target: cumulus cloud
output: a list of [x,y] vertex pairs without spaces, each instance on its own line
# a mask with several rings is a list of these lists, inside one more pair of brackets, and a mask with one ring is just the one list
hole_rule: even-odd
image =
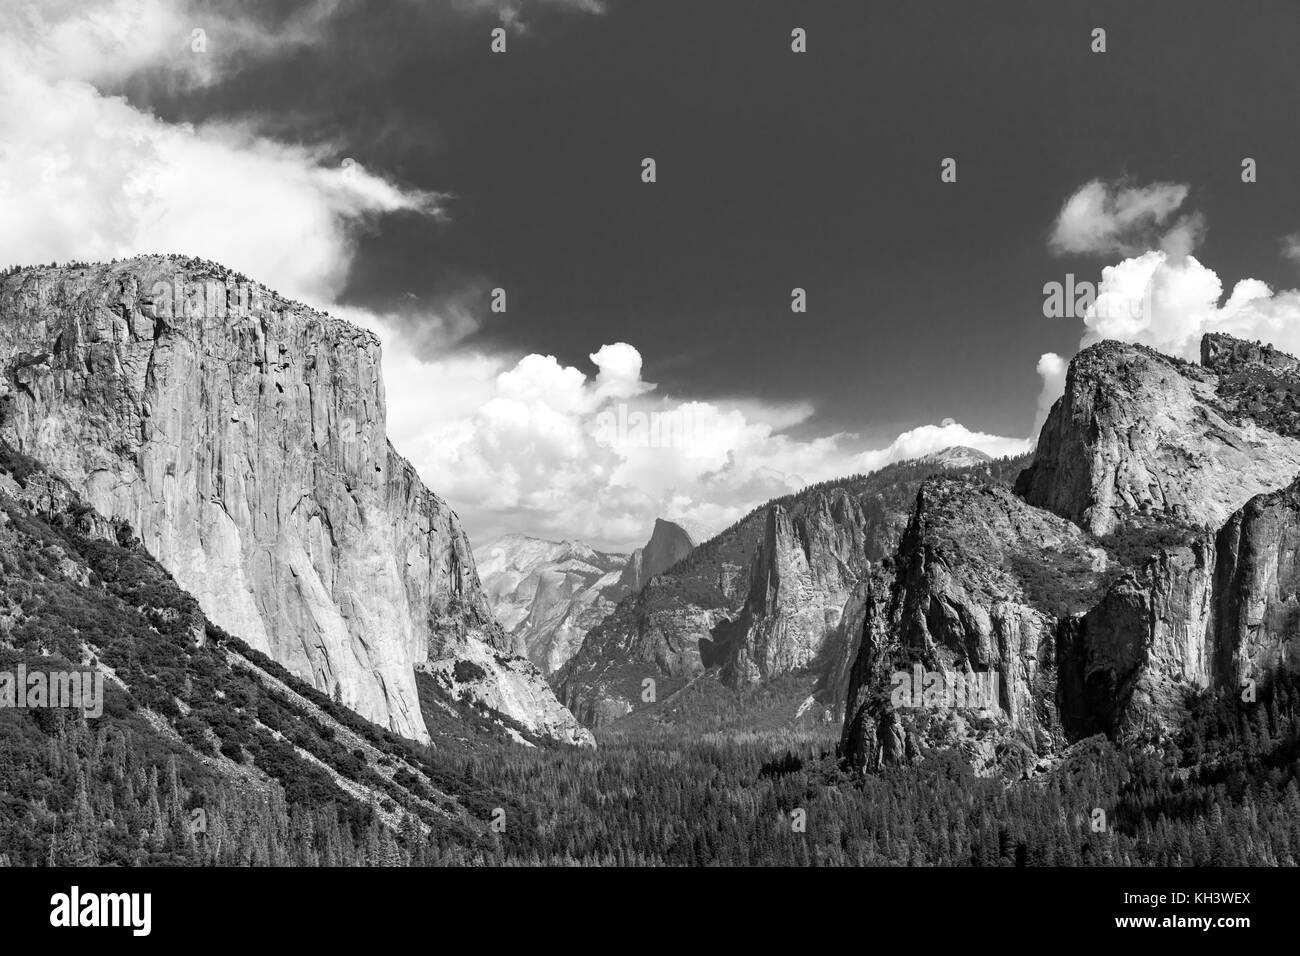
[[1142,187],[1096,179],[1081,186],[1062,206],[1049,238],[1049,247],[1059,254],[1133,254],[1147,249],[1167,246],[1170,253],[1185,254],[1194,247],[1204,226],[1203,220],[1193,215],[1169,222],[1187,198],[1189,190],[1186,184],[1157,182]]
[[1192,256],[1177,258],[1157,249],[1104,268],[1095,305],[1084,318],[1085,330],[1082,347],[1107,338],[1146,344],[1162,352],[1189,359],[1197,359],[1201,337],[1207,332],[1220,332],[1271,343],[1290,353],[1300,352],[1300,290],[1275,291],[1259,279],[1248,278],[1238,281],[1224,300],[1224,286],[1217,273]]
[[[394,440],[438,491],[453,501],[478,541],[518,529],[545,536],[579,537],[604,547],[630,547],[643,543],[656,515],[684,519],[718,530],[763,502],[822,480],[870,470],[956,445],[973,446],[996,456],[1023,453],[1029,442],[971,430],[951,420],[910,430],[883,448],[863,450],[857,436],[846,432],[798,439],[784,430],[811,416],[811,407],[769,406],[758,400],[704,401],[663,395],[641,377],[641,354],[629,343],[606,344],[589,356],[594,374],[543,355],[525,355],[510,363],[484,356],[449,355],[426,363],[385,356],[385,375],[408,398],[422,391],[428,398],[409,405],[418,422],[391,408]],[[450,381],[461,402],[454,410],[439,404]]]
[[[6,228],[0,235],[0,262],[36,262],[67,258],[106,259],[153,251],[177,251],[213,259],[273,283],[293,297],[330,299],[341,290],[353,252],[355,230],[379,216],[401,212],[436,215],[442,206],[440,194],[398,185],[358,165],[333,162],[324,148],[276,142],[236,122],[207,123],[194,127],[169,124],[116,96],[106,95],[89,81],[108,70],[115,79],[123,66],[106,67],[116,50],[128,48],[135,66],[170,63],[171,45],[153,37],[184,37],[166,5],[112,0],[73,16],[67,30],[47,20],[53,8],[42,7],[39,19],[28,16],[35,3],[8,10],[24,23],[38,22],[51,32],[26,44],[27,29],[0,34],[0,197]],[[71,79],[47,74],[68,49]],[[136,29],[146,40],[137,51],[126,36]]]
[[[1059,248],[1057,237],[1065,233],[1076,240],[1074,251],[1102,251],[1110,246],[1128,251],[1128,244],[1112,242],[1114,236],[1146,234],[1151,246],[1103,269],[1094,304],[1085,312],[1080,348],[1108,339],[1137,343],[1189,360],[1197,360],[1202,335],[1215,332],[1266,342],[1293,354],[1300,354],[1300,290],[1275,290],[1259,279],[1239,279],[1225,299],[1223,283],[1218,274],[1192,255],[1205,230],[1205,218],[1197,212],[1186,212],[1165,231],[1151,229],[1166,222],[1187,196],[1187,186],[1163,183],[1119,191],[1093,181],[1067,200],[1053,232],[1052,247]],[[1038,370],[1044,382],[1039,402],[1040,417],[1064,388],[1064,364],[1059,356],[1048,354],[1040,359]],[[1300,260],[1300,235],[1282,239],[1282,255]]]
[[941,425],[923,425],[903,433],[886,448],[866,451],[855,456],[856,471],[870,472],[891,463],[917,458],[954,446],[964,446],[974,448],[996,457],[1020,455],[1029,450],[1030,442],[1025,439],[1001,436],[975,431],[946,418]]

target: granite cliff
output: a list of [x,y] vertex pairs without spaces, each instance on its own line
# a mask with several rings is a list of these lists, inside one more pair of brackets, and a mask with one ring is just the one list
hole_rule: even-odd
[[1248,360],[1249,351],[1236,360],[1223,347],[1226,337],[1206,337],[1204,364],[1198,365],[1167,357],[1146,347],[1107,341],[1083,350],[1070,364],[1064,396],[1054,405],[1042,429],[1033,463],[1016,486],[1028,503],[1053,511],[1102,536],[1123,525],[1134,515],[1163,516],[1191,524],[1218,527],[1252,495],[1275,489],[1300,470],[1300,436],[1266,412],[1273,403],[1272,388],[1260,402],[1239,379],[1244,371],[1280,382],[1275,390],[1291,395],[1287,374]]
[[677,521],[669,521],[661,518],[656,520],[651,537],[646,545],[633,551],[626,563],[618,583],[623,592],[619,597],[638,592],[655,577],[667,570],[692,552],[708,535],[697,529],[689,529]]
[[372,334],[293,302],[214,264],[180,257],[148,256],[111,264],[21,270],[0,280],[0,437],[66,480],[99,514],[129,523],[150,553],[195,597],[210,620],[364,716],[411,739],[429,739],[416,686],[416,670],[474,657],[505,686],[532,682],[537,694],[500,693],[496,702],[524,701],[506,716],[559,740],[589,741],[536,675],[521,678],[507,663],[515,648],[493,617],[478,580],[470,545],[453,510],[427,487],[387,440],[379,342]]

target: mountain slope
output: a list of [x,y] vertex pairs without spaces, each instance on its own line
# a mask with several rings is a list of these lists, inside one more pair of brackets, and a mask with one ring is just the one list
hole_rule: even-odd
[[946,468],[963,468],[977,466],[993,460],[991,456],[977,449],[964,446],[952,446],[933,453],[924,457],[924,461],[942,466]]
[[[1027,505],[1007,489],[971,480],[936,478],[922,484],[911,522],[895,557],[869,581],[845,710],[844,747],[856,763],[874,768],[909,761],[925,747],[960,748],[977,769],[1033,766],[1038,757],[1059,749],[1067,742],[1056,707],[1056,626],[1059,619],[1087,607],[1092,595],[1113,579],[1115,560],[1078,527],[1050,513]],[[992,700],[972,706],[921,706],[898,699],[899,673],[910,677],[918,667],[925,682],[901,684],[914,692],[971,686],[972,680],[994,691]]]
[[[4,753],[0,808],[0,852],[14,865],[179,863],[251,864],[384,863],[451,850],[472,855],[492,850],[487,823],[494,806],[516,806],[508,795],[468,785],[433,751],[369,723],[206,619],[196,601],[143,549],[126,523],[99,516],[65,483],[0,441],[0,670],[11,693],[15,674],[59,674],[98,675],[102,691],[90,713],[52,706],[0,706],[0,752]],[[508,737],[496,721],[468,714],[450,723],[458,737],[433,724],[439,752],[488,752]],[[300,824],[290,842],[288,819]],[[191,824],[201,811],[202,830]]]

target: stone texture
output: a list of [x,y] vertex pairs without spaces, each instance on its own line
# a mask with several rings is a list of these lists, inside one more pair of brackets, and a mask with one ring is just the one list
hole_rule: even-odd
[[609,617],[588,635],[579,653],[553,678],[563,700],[585,723],[595,724],[632,710],[645,678],[691,679],[712,669],[732,687],[813,665],[837,624],[851,588],[868,563],[869,541],[882,518],[842,488],[818,489],[767,505],[693,552],[688,559],[650,580],[640,593],[623,600]]
[[1300,473],[1300,440],[1260,425],[1233,396],[1219,394],[1220,378],[1214,371],[1164,356],[1146,347],[1106,341],[1082,351],[1070,364],[1064,396],[1054,405],[1042,430],[1033,465],[1023,474],[1017,489],[1029,502],[1080,523],[1095,534],[1104,535],[1123,525],[1131,515],[1165,515],[1180,521],[1215,529],[1255,494],[1282,487]]
[[1090,611],[1062,622],[1058,634],[1059,675],[1058,701],[1067,735],[1073,740],[1099,733],[1118,738],[1176,727],[1185,718],[1188,693],[1209,688],[1215,675],[1211,653],[1211,622],[1215,560],[1214,534],[1206,532],[1184,547],[1163,548],[1140,569],[1123,574]]
[[488,602],[507,633],[523,646],[525,655],[547,675],[559,669],[577,650],[588,631],[602,621],[628,592],[621,578],[629,557],[596,551],[578,541],[554,542],[522,535],[508,535],[479,550],[478,568]]
[[807,667],[818,659],[829,635],[837,628],[853,586],[870,566],[866,554],[867,519],[862,503],[841,489],[830,494],[813,496],[806,506],[792,512],[779,504],[767,509],[763,536],[751,566],[750,594],[739,618],[721,642],[723,680],[732,685],[751,683]]
[[655,577],[667,570],[691,553],[701,540],[679,523],[660,518],[656,520],[651,537],[645,546],[634,551],[627,561],[619,582],[625,594],[636,594]]
[[[80,268],[28,269],[0,280],[0,378],[7,384],[3,435],[12,445],[56,471],[103,515],[129,522],[151,553],[194,595],[212,620],[371,719],[417,741],[427,739],[413,677],[417,664],[454,660],[485,647],[509,654],[510,642],[493,618],[479,585],[470,545],[454,513],[387,441],[379,343],[372,334],[250,285],[213,263],[159,256]],[[520,710],[510,716],[530,724],[536,715]]]
[[1218,683],[1235,691],[1247,678],[1263,683],[1271,672],[1282,667],[1291,671],[1300,665],[1300,481],[1281,491],[1255,497],[1227,522],[1218,535],[1213,614],[1214,649],[1212,664]]
[[657,519],[647,544],[627,555],[598,552],[580,542],[553,542],[521,535],[508,535],[483,549],[479,567],[486,594],[495,614],[529,659],[550,676],[578,652],[588,632],[602,623],[622,599],[639,592],[645,585],[689,555],[699,540],[700,529],[662,518]]
[[[1076,602],[1101,584],[1108,569],[1108,557],[1079,528],[1047,512],[1029,506],[1006,489],[966,479],[935,479],[925,482],[918,495],[916,509],[896,556],[868,580],[858,598],[862,623],[854,663],[849,675],[843,742],[845,753],[857,765],[876,768],[908,758],[926,747],[961,747],[983,773],[1013,765],[1022,768],[1065,742],[1055,703],[1056,675],[1055,635],[1062,594]],[[901,710],[892,705],[893,675],[918,667],[949,682],[996,673],[999,691],[995,708],[947,706]]]

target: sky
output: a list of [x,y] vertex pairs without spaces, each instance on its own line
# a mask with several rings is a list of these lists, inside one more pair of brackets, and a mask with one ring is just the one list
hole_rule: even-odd
[[[209,257],[377,332],[383,342],[390,437],[459,514],[476,545],[512,531],[624,550],[644,542],[657,516],[682,517],[719,530],[761,502],[809,484],[962,443],[999,455],[1028,449],[1077,349],[1105,336],[1139,342],[1193,359],[1201,332],[1222,329],[1300,352],[1299,88],[1292,65],[1300,27],[1300,3],[1259,0],[1248,8],[1186,0],[1141,3],[785,2],[778,0],[315,0],[211,3],[194,0],[0,0],[0,266],[165,251]],[[1063,314],[1047,307],[1045,287],[1073,278],[1098,292]],[[807,311],[792,312],[792,290],[804,289]],[[791,49],[794,29],[806,31],[806,53]],[[655,159],[655,182],[643,182],[644,159]]]

